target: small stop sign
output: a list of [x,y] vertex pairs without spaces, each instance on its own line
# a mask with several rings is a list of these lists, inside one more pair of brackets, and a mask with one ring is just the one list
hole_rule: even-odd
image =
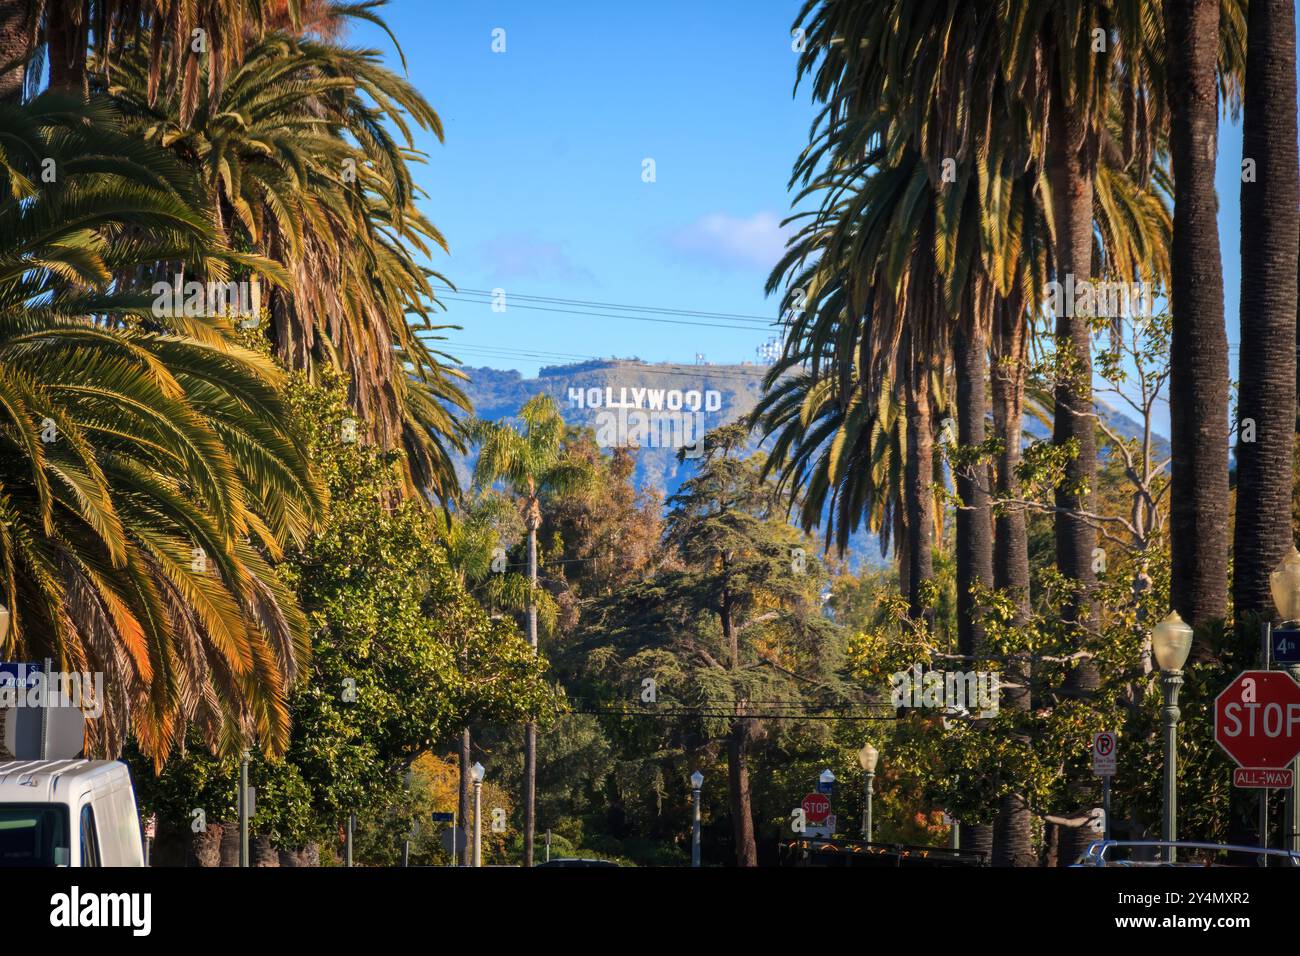
[[816,793],[809,793],[804,798],[801,804],[805,814],[805,819],[809,824],[818,825],[825,822],[830,812],[831,806],[829,798],[822,794]]
[[1280,671],[1247,671],[1238,675],[1215,699],[1215,740],[1243,768],[1268,769],[1286,769],[1300,752],[1300,687],[1287,673]]

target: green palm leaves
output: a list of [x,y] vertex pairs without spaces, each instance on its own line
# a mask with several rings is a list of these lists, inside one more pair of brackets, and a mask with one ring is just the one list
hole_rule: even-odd
[[415,127],[443,136],[439,117],[408,82],[380,66],[378,54],[271,34],[251,47],[220,88],[199,93],[193,115],[187,118],[180,91],[154,98],[144,48],[122,58],[109,89],[146,140],[166,148],[194,171],[220,233],[235,248],[251,250],[281,265],[286,279],[270,294],[271,335],[278,356],[293,367],[310,371],[321,363],[344,369],[352,378],[351,404],[383,447],[406,446],[412,483],[447,501],[457,489],[449,452],[464,450],[460,426],[452,411],[470,410],[452,363],[416,334],[421,325],[428,330],[435,301],[432,282],[440,278],[419,263],[446,241],[414,204],[418,194],[408,165],[421,158],[411,138]]
[[105,672],[107,720],[95,728],[105,749],[115,752],[129,724],[144,750],[160,761],[183,734],[186,721],[196,721],[214,745],[233,746],[255,733],[271,750],[284,746],[288,735],[287,691],[310,648],[297,604],[266,563],[290,543],[301,542],[322,512],[323,498],[298,440],[287,430],[280,375],[270,357],[239,347],[216,321],[185,319],[187,335],[150,316],[147,330],[134,318],[147,314],[148,297],[132,292],[128,280],[161,259],[185,256],[220,275],[224,262],[201,251],[214,245],[210,227],[187,201],[173,163],[155,150],[125,144],[101,109],[45,98],[28,107],[0,111],[0,250],[0,511],[0,593],[15,617],[3,655],[53,659],[58,668]]
[[[797,21],[807,36],[799,71],[823,107],[794,172],[797,231],[767,286],[783,293],[788,326],[783,356],[767,379],[772,392],[754,417],[781,438],[769,463],[789,485],[808,494],[802,506],[805,524],[825,508],[838,540],[863,517],[881,525],[883,488],[874,478],[895,473],[879,464],[891,445],[904,455],[905,443],[881,439],[897,431],[893,411],[909,378],[936,377],[926,384],[936,408],[945,404],[949,336],[959,323],[987,341],[995,313],[1009,306],[1034,336],[1045,286],[1054,271],[1051,189],[1043,146],[1051,124],[1042,111],[1048,77],[1044,63],[1055,32],[1078,36],[1095,26],[1107,56],[1088,54],[1087,70],[1069,70],[1069,87],[1057,94],[1093,104],[1101,151],[1094,191],[1093,255],[1106,276],[1160,286],[1168,275],[1169,181],[1162,168],[1161,97],[1150,95],[1162,74],[1159,7],[1152,3],[1000,3],[809,0]],[[1116,31],[1126,42],[1114,52]]]
[[470,435],[480,446],[475,475],[476,483],[487,488],[498,481],[504,481],[521,500],[523,521],[530,532],[534,532],[541,522],[539,497],[544,491],[560,495],[584,492],[590,488],[594,479],[591,469],[582,462],[564,455],[563,442],[566,426],[553,398],[545,393],[530,398],[519,410],[517,428],[512,422],[475,422],[470,427]]

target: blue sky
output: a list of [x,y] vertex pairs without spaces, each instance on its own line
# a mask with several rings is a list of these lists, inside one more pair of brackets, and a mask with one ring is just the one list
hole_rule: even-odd
[[[446,143],[422,138],[431,160],[416,175],[429,196],[423,208],[448,238],[452,254],[432,264],[464,289],[506,289],[507,312],[494,314],[487,305],[448,301],[448,319],[466,327],[454,341],[513,350],[690,361],[700,352],[713,362],[756,360],[755,349],[773,334],[757,323],[746,329],[700,327],[576,316],[511,307],[511,293],[582,300],[772,317],[776,301],[763,295],[763,282],[781,247],[778,224],[788,207],[785,187],[792,161],[805,141],[813,111],[805,96],[792,100],[795,58],[789,32],[797,4],[783,0],[727,0],[699,3],[517,2],[424,2],[397,0],[384,10],[407,55],[411,79],[438,111],[446,128]],[[466,362],[536,372],[539,360],[464,353]],[[375,31],[357,29],[351,40],[390,51]],[[492,30],[505,29],[506,53],[492,53]],[[642,182],[644,159],[654,159],[656,182]]]
[[[788,211],[787,179],[792,161],[805,142],[813,110],[804,91],[792,99],[795,60],[789,31],[799,0],[661,0],[649,5],[578,0],[541,4],[531,0],[466,0],[438,3],[396,0],[384,10],[407,55],[410,78],[440,113],[446,129],[446,144],[421,137],[430,162],[415,174],[428,195],[423,207],[449,240],[451,256],[436,255],[433,265],[465,290],[505,289],[507,311],[495,314],[486,304],[448,301],[448,320],[466,327],[452,336],[467,363],[519,369],[528,375],[561,356],[636,356],[651,361],[692,361],[698,352],[714,362],[750,361],[772,333],[756,323],[738,329],[652,323],[524,309],[510,302],[514,294],[771,317],[776,307],[762,287],[781,245],[778,223]],[[1239,248],[1240,130],[1228,120],[1221,131],[1218,170],[1226,321],[1230,343],[1237,341],[1240,258]],[[351,41],[391,52],[391,46],[376,30],[356,29]],[[642,182],[643,160],[654,159],[656,182]],[[495,29],[505,30],[505,53],[492,52]]]

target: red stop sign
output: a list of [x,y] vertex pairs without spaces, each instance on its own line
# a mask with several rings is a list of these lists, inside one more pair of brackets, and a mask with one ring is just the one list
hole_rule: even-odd
[[831,805],[828,797],[818,793],[809,793],[804,797],[801,805],[804,811],[806,822],[815,825],[824,823],[830,813]]
[[1300,752],[1300,687],[1287,673],[1280,671],[1247,671],[1238,675],[1215,699],[1215,740],[1240,766],[1246,768],[1285,769]]

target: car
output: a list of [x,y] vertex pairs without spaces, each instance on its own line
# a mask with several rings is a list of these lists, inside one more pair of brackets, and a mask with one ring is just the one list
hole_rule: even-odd
[[63,760],[17,760],[0,762],[0,867],[138,867],[144,865],[140,822],[128,767],[120,761],[67,759]]
[[[1247,865],[1294,867],[1300,865],[1300,853],[1278,849],[1266,849],[1255,846],[1235,845],[1188,841],[1167,841],[1145,840],[1134,841],[1101,840],[1093,842],[1072,866],[1077,867],[1208,867],[1233,865],[1226,862],[1217,861],[1218,857],[1229,853],[1253,858]],[[1168,848],[1176,849],[1176,862],[1168,862],[1162,850]]]
[[617,863],[608,860],[580,858],[556,858],[536,865],[542,867],[618,867]]

